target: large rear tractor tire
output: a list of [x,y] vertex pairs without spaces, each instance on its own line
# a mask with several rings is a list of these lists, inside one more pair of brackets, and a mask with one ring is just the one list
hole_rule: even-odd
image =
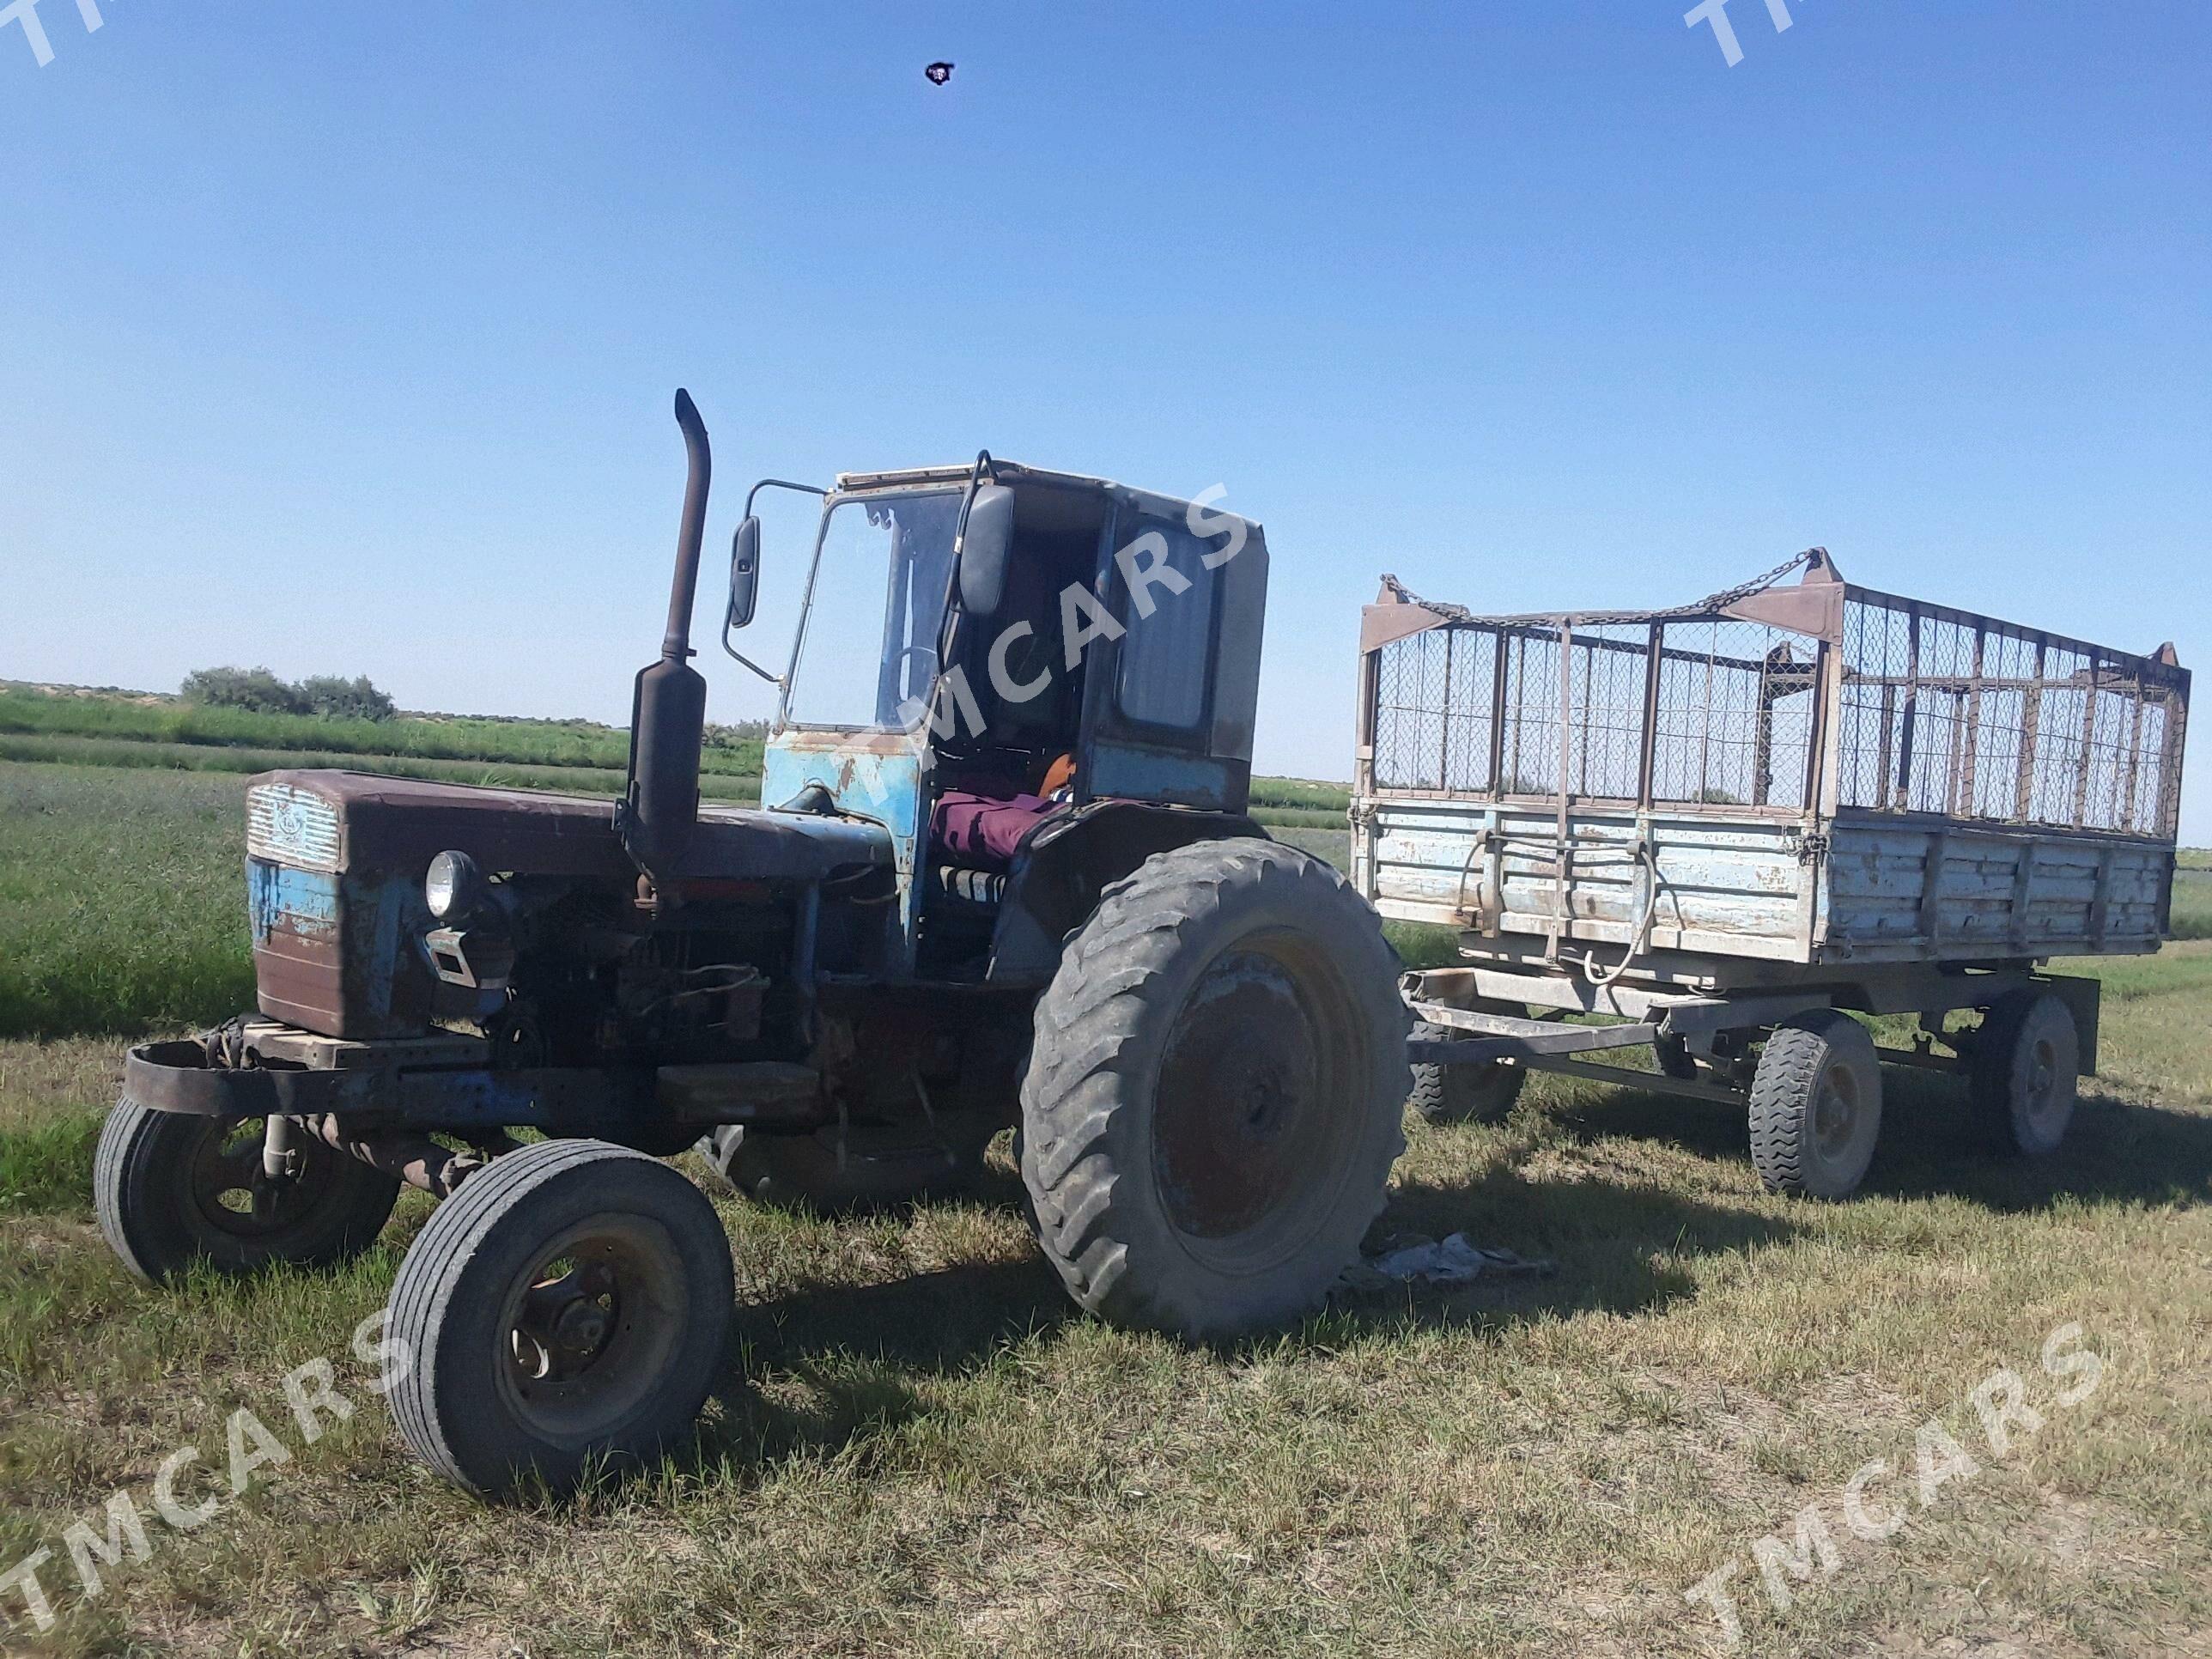
[[276,1264],[313,1267],[339,1264],[370,1249],[393,1209],[401,1182],[307,1133],[293,1136],[294,1174],[272,1179],[263,1170],[264,1119],[216,1119],[155,1110],[125,1097],[109,1113],[96,1146],[93,1181],[95,1212],[104,1237],[128,1270],[146,1283],[165,1283],[201,1263],[223,1274],[240,1275]]
[[2055,1152],[2064,1137],[2076,1103],[2080,1038],[2071,1011],[2063,999],[2047,991],[2023,989],[2009,993],[1990,1006],[1976,1036],[1970,1062],[1969,1085],[1975,1107],[1986,1125],[1992,1142],[2002,1150],[2039,1158]]
[[1071,941],[1035,1015],[1035,1042],[1024,1088],[1020,1165],[1044,1250],[1079,1304],[1116,1323],[1211,1339],[1287,1322],[1317,1305],[1382,1207],[1390,1167],[1403,1148],[1401,1111],[1410,1089],[1397,962],[1372,911],[1328,863],[1273,842],[1232,838],[1159,853],[1112,887]]
[[1750,1141],[1753,1162],[1768,1190],[1834,1200],[1855,1193],[1869,1166],[1879,1136],[1881,1107],[1881,1074],[1875,1045],[1865,1028],[1842,1011],[1823,1008],[1792,1018],[1769,1037],[1758,1061],[1750,1096]]
[[471,1177],[437,1210],[408,1252],[392,1287],[387,1337],[401,1363],[390,1396],[394,1418],[409,1448],[438,1474],[483,1497],[501,1498],[538,1481],[556,1494],[572,1489],[590,1468],[649,1465],[686,1436],[725,1362],[735,1297],[729,1241],[705,1194],[674,1169],[635,1151],[588,1139],[538,1142],[503,1156]]

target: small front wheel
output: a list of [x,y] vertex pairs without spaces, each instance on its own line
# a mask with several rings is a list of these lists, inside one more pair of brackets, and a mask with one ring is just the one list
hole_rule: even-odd
[[1753,1163],[1769,1191],[1840,1200],[1856,1192],[1870,1164],[1880,1133],[1881,1089],[1876,1049],[1865,1028],[1840,1010],[1823,1009],[1795,1017],[1770,1036],[1759,1060],[1750,1096],[1750,1142]]
[[295,1135],[291,1173],[271,1178],[264,1170],[264,1119],[217,1119],[155,1110],[125,1097],[111,1111],[99,1139],[93,1171],[95,1212],[105,1239],[129,1271],[149,1284],[170,1280],[199,1263],[226,1274],[241,1274],[273,1264],[320,1267],[348,1260],[369,1248],[391,1215],[401,1182],[309,1134]]
[[483,1497],[506,1497],[534,1478],[556,1494],[573,1488],[593,1463],[635,1466],[653,1462],[689,1431],[723,1364],[733,1312],[733,1273],[727,1237],[704,1194],[676,1170],[639,1152],[596,1140],[542,1141],[504,1156],[469,1180],[440,1207],[405,1256],[392,1289],[388,1335],[403,1361],[390,1400],[407,1444],[431,1468]]

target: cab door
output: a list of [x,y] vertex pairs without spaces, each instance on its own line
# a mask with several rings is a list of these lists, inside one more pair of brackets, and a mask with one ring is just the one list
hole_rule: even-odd
[[1243,520],[1136,490],[1116,489],[1094,589],[1113,625],[1085,651],[1083,746],[1075,775],[1079,799],[1116,799],[1240,813],[1248,801],[1268,560],[1261,528]]

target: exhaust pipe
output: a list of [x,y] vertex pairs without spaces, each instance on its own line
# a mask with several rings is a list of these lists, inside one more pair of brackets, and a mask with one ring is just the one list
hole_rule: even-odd
[[687,448],[688,476],[665,632],[659,659],[640,672],[635,682],[630,746],[624,798],[617,812],[617,829],[626,850],[658,892],[672,896],[696,822],[706,696],[706,681],[690,664],[690,638],[711,473],[710,449],[703,422],[687,391],[677,391],[674,409]]

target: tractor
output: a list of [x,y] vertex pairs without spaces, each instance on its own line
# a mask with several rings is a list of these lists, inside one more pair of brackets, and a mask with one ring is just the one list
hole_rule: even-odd
[[[199,1036],[137,1046],[96,1151],[95,1207],[110,1245],[146,1281],[340,1261],[372,1246],[406,1184],[441,1200],[404,1255],[389,1303],[394,1419],[414,1454],[483,1496],[571,1487],[592,1467],[648,1462],[682,1443],[729,1360],[735,1289],[730,1242],[705,1192],[667,1159],[693,1147],[750,1200],[835,1212],[965,1188],[1007,1127],[1039,1244],[1077,1304],[1105,1320],[1207,1340],[1294,1319],[1319,1303],[1382,1208],[1409,1089],[1407,1015],[1377,915],[1327,862],[1271,838],[1247,811],[1268,560],[1260,526],[1195,501],[1000,460],[754,486],[734,536],[722,647],[775,694],[758,807],[701,799],[706,691],[690,640],[711,473],[705,425],[678,392],[689,469],[665,639],[635,684],[625,792],[618,801],[313,769],[260,775],[246,791],[246,878],[257,1007]],[[738,650],[760,587],[762,491],[802,490],[822,507],[793,641],[779,670]]]

